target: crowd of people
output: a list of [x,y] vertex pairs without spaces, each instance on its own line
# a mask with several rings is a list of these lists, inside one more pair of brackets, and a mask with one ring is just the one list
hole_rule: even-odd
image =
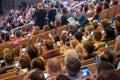
[[[4,56],[0,58],[2,59],[0,61],[2,70],[0,70],[0,74],[5,74],[9,70],[16,68],[17,69],[17,73],[21,72],[25,74],[25,76],[23,80],[54,80],[120,80],[120,74],[116,73],[115,69],[120,69],[120,47],[119,49],[120,43],[120,14],[114,15],[116,16],[111,19],[104,19],[100,20],[100,12],[103,10],[108,9],[112,6],[118,5],[120,1],[116,0],[109,0],[79,1],[75,0],[73,1],[65,0],[64,0],[60,2],[59,1],[53,2],[51,1],[47,3],[46,1],[42,3],[38,3],[37,6],[33,6],[29,5],[28,4],[26,8],[22,8],[22,7],[18,10],[11,10],[8,14],[8,15],[2,18],[0,28],[0,45],[5,44],[9,42],[13,42],[13,49],[6,48],[3,50]],[[60,28],[61,27],[66,27],[67,25],[67,30],[63,31],[59,36],[56,31],[54,35],[49,34],[49,38],[47,39],[44,38],[44,35],[42,35],[42,39],[38,37],[35,43],[33,45],[32,40],[32,39],[35,35],[42,34],[47,31],[52,30],[56,30]],[[90,59],[94,57],[94,63],[96,63],[95,74],[91,73],[87,68],[84,68],[84,72],[83,70],[83,66],[81,65],[81,61],[84,61]],[[108,49],[107,51],[101,51],[103,52],[99,54],[95,53],[100,49],[98,45],[105,44],[105,47],[109,46],[111,46],[107,43],[112,40],[115,40],[115,46],[113,51],[115,55],[113,56],[112,51],[111,53]],[[29,44],[25,44],[19,45],[20,41],[24,40],[29,37],[30,38],[30,42]],[[64,66],[60,60],[61,59],[57,57],[61,55],[64,60]],[[92,14],[92,17],[89,21],[87,14]],[[15,57],[19,57],[19,59],[15,61],[14,60]],[[21,30],[16,30],[19,26]],[[72,23],[70,19],[75,22],[76,23]],[[26,25],[26,24],[30,24],[31,25]],[[88,72],[85,71],[88,70]],[[12,30],[15,29],[14,31]]]

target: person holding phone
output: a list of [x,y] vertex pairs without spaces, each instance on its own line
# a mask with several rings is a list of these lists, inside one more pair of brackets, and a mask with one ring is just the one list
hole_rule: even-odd
[[60,52],[57,48],[55,51],[54,47],[53,42],[51,39],[47,39],[47,41],[46,39],[43,47],[46,53],[41,56],[45,59],[48,59],[53,57],[61,55],[60,54]]

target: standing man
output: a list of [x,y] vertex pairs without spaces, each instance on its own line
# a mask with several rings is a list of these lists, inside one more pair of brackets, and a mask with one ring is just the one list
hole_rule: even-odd
[[33,17],[34,20],[35,18],[35,26],[39,26],[40,28],[40,30],[42,30],[44,25],[46,25],[46,22],[47,10],[43,9],[43,4],[42,3],[38,3],[37,8],[38,9],[34,12]]

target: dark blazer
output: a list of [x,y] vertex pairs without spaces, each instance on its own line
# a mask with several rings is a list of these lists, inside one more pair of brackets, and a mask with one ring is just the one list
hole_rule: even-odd
[[67,17],[68,19],[67,15],[62,15],[61,18],[61,25],[67,25],[68,24]]
[[[57,14],[56,9],[53,9],[49,11],[48,14],[48,19],[50,21],[48,21],[50,25],[51,20],[53,23],[55,20],[56,14],[56,12]],[[50,27],[52,28],[51,25]]]
[[34,12],[33,17],[34,20],[35,18],[35,26],[39,26],[42,31],[44,25],[46,25],[46,20],[47,10],[43,9],[38,9]]

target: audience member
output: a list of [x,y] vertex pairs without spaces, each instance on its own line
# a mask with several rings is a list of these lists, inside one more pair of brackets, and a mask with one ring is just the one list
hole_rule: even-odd
[[4,57],[5,65],[1,71],[0,69],[0,74],[3,74],[7,72],[7,70],[13,69],[14,67],[14,63],[13,65],[14,60],[14,56],[12,51],[8,50],[5,50],[4,53]]
[[76,58],[74,57],[70,58],[69,58],[66,65],[66,69],[71,80],[81,79],[81,76],[79,74],[81,67],[80,61]]
[[96,80],[120,80],[120,75],[119,74],[114,72],[115,71],[103,71],[105,72],[101,72],[98,76]]
[[114,72],[114,66],[110,63],[105,61],[101,61],[97,63],[96,68],[96,75],[98,76],[101,72],[108,71],[109,71],[109,70]]
[[33,68],[31,69],[37,68],[41,70],[41,71],[45,71],[45,66],[43,61],[41,60],[43,59],[38,58],[34,58],[32,61],[31,67]]
[[31,69],[31,61],[29,57],[30,56],[24,55],[22,56],[21,56],[19,60],[19,64],[23,72],[26,73],[30,71]]
[[68,76],[61,74],[57,76],[56,80],[71,80]]
[[31,60],[37,57],[38,57],[38,52],[36,48],[37,47],[35,47],[32,45],[31,44],[28,48],[28,54]]
[[114,58],[112,54],[112,53],[109,52],[109,51],[106,51],[102,52],[99,56],[100,61],[103,61],[110,62],[112,65],[114,61]]
[[48,79],[49,80],[56,80],[56,78],[60,73],[61,75],[62,69],[61,64],[59,59],[56,58],[52,58],[47,61],[48,72],[50,76]]
[[83,43],[84,53],[86,53],[86,57],[85,55],[84,60],[92,58],[95,58],[96,54],[94,52],[95,47],[94,46],[90,41],[87,41]]
[[46,52],[46,53],[41,56],[45,59],[51,58],[57,56],[61,55],[60,54],[59,50],[56,49],[55,51],[53,44],[53,41],[49,39],[48,39],[46,40],[45,41],[44,48]]
[[27,74],[24,78],[23,80],[46,80],[42,71],[36,68],[37,69],[34,69],[27,73]]

